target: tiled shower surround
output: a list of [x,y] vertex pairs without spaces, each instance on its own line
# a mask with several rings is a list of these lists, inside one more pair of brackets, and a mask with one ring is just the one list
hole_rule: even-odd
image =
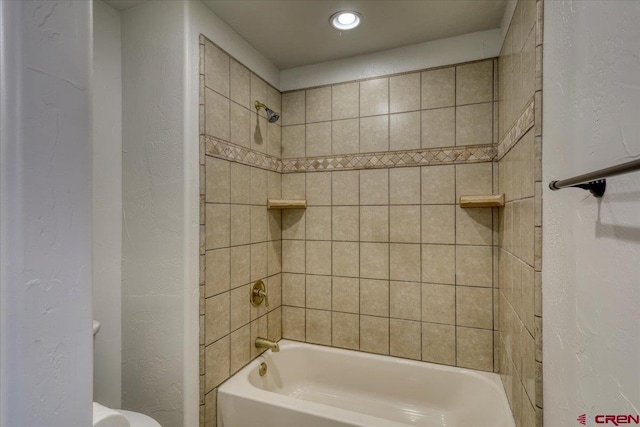
[[[492,156],[478,159],[451,156],[442,162],[437,156],[425,163],[413,162],[413,154],[431,150],[449,153],[469,147],[493,147],[495,99],[494,92],[494,59],[474,63],[284,93],[282,100],[282,152],[284,165],[291,158],[307,158],[301,172],[282,174],[282,194],[284,198],[307,198],[308,209],[283,211],[282,224],[283,251],[282,300],[283,338],[490,371],[494,368],[493,351],[493,218],[491,209],[461,209],[456,203],[460,195],[491,194],[493,190]],[[373,152],[397,157],[397,164],[359,166]],[[320,164],[338,157],[351,166],[328,172]]]
[[[258,116],[253,106],[254,100],[259,100],[275,110],[280,110],[281,94],[201,35],[200,118],[200,206],[201,238],[200,246],[201,270],[200,347],[201,425],[216,426],[216,387],[261,353],[252,345],[256,337],[261,336],[276,340],[281,339],[281,216],[279,211],[267,211],[266,206],[267,197],[279,198],[281,193],[281,174],[265,165],[243,164],[229,160],[228,155],[214,157],[206,142],[207,137],[233,143],[237,150],[280,156],[280,124],[267,123],[263,109]],[[268,288],[269,308],[263,304],[256,309],[249,302],[250,284],[261,279]]]
[[[518,86],[523,104],[510,100],[509,127],[500,117],[515,85],[497,81],[505,57],[463,64],[289,92],[282,95],[202,36],[201,41],[201,345],[201,425],[215,426],[216,387],[258,355],[252,344],[257,335],[289,339],[501,373],[518,426],[533,426],[526,403],[541,406],[539,383],[529,382],[534,350],[521,332],[537,337],[540,318],[529,311],[529,276],[535,271],[535,248],[521,243],[529,240],[529,206],[538,201],[522,183],[539,180],[539,168],[534,170],[533,132],[534,106]],[[458,205],[459,196],[498,193],[506,192],[507,207],[463,209]],[[271,306],[257,310],[249,304],[249,285],[259,278],[266,282]],[[305,198],[307,210],[266,210],[266,198]],[[252,108],[256,99],[281,112],[281,121],[271,125]],[[520,4],[513,21],[529,18]]]
[[542,164],[541,160],[542,148],[542,27],[543,1],[521,0],[517,5],[506,36],[499,59],[499,125],[500,143],[498,147],[498,191],[505,194],[506,206],[498,211],[498,265],[496,281],[499,291],[499,338],[497,342],[496,360],[500,363],[499,369],[518,427],[542,426],[542,285],[541,280],[542,258]]

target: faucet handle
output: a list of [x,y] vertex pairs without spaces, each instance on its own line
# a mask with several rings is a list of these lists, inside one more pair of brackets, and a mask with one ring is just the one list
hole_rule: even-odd
[[259,290],[255,293],[260,297],[264,297],[265,305],[265,307],[269,308],[268,296],[267,292],[263,290]]
[[264,299],[266,305],[264,306],[269,307],[267,291],[263,281],[259,280],[255,282],[251,290],[250,297],[250,301],[252,305],[257,307],[261,304]]

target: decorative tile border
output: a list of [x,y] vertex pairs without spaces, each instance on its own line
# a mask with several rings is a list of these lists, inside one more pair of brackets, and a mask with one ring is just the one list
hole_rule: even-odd
[[427,149],[355,154],[315,157],[294,158],[281,160],[275,157],[224,141],[208,135],[200,135],[200,143],[204,145],[206,155],[224,159],[276,172],[285,173],[317,172],[339,170],[351,170],[416,166],[453,164],[486,162],[493,161],[496,156],[496,148],[491,144],[473,146],[453,147],[446,147]]
[[533,127],[534,123],[534,98],[529,103],[525,108],[512,127],[498,145],[497,150],[497,156],[496,160],[500,160],[516,143],[527,131]]
[[486,145],[455,147],[448,147],[419,150],[409,150],[329,156],[283,159],[282,173],[308,172],[342,170],[349,170],[431,165],[486,162],[491,161],[495,158],[495,147],[491,144]]
[[205,146],[205,154],[211,156],[220,158],[276,172],[281,172],[282,168],[282,161],[275,157],[249,149],[245,147],[223,141],[208,135],[200,135],[200,144]]

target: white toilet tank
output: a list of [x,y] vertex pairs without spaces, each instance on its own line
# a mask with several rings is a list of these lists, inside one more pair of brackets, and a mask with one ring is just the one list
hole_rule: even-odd
[[93,427],[161,427],[159,423],[150,417],[143,414],[130,411],[110,409],[95,402],[93,404]]
[[117,411],[105,407],[95,402],[93,404],[93,427],[132,427],[129,421],[126,416]]
[[120,413],[126,417],[129,423],[130,427],[162,427],[159,423],[152,418],[146,415],[139,413],[130,411],[122,410],[116,410]]

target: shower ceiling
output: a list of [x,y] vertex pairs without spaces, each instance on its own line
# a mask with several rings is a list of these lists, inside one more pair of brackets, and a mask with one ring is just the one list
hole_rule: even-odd
[[[217,15],[281,70],[387,49],[479,31],[499,28],[508,0],[419,0],[367,1],[301,0],[297,1],[283,0],[204,0],[205,4]],[[356,10],[362,15],[362,24],[354,30],[341,32],[330,26],[329,17],[339,10]]]

